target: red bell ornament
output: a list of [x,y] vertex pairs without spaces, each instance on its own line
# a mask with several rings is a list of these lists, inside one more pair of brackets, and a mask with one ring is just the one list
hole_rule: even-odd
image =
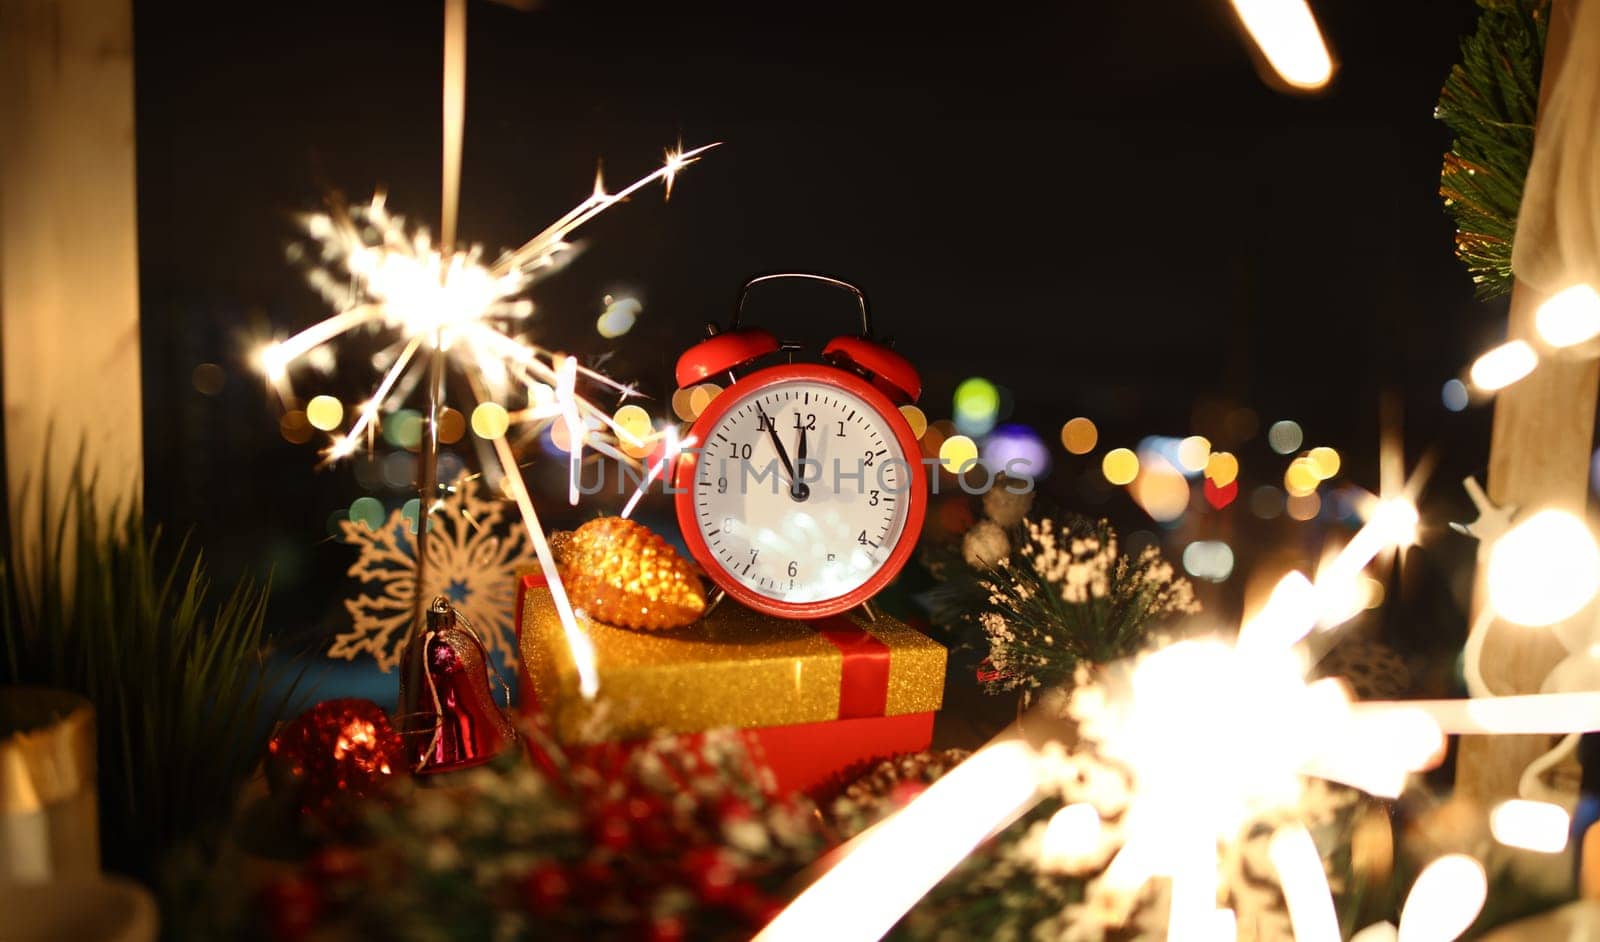
[[[403,670],[399,696],[402,726],[413,771],[424,774],[459,770],[486,763],[516,742],[516,730],[505,709],[496,702],[490,681],[491,666],[482,641],[444,596],[437,597],[427,612],[426,630],[409,642],[402,658]],[[410,680],[414,677],[421,679],[414,687]]]

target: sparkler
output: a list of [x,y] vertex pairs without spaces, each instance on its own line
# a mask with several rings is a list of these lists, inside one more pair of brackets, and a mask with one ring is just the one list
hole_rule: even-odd
[[[434,508],[438,422],[447,360],[465,376],[477,405],[495,404],[520,389],[530,405],[516,414],[521,421],[559,420],[566,434],[570,476],[569,501],[577,503],[579,472],[585,443],[625,461],[591,431],[605,429],[636,448],[651,445],[654,435],[642,440],[578,392],[580,379],[606,386],[627,399],[634,390],[516,334],[535,308],[525,293],[540,279],[558,270],[577,250],[569,238],[589,221],[648,185],[660,182],[668,199],[678,174],[716,144],[689,150],[669,149],[661,166],[613,194],[598,173],[592,194],[516,249],[486,264],[481,248],[455,249],[465,108],[465,0],[446,0],[444,29],[441,243],[390,212],[381,193],[364,206],[308,216],[305,227],[321,247],[322,265],[311,272],[310,280],[340,312],[285,339],[269,343],[256,353],[256,362],[284,401],[292,400],[290,368],[332,342],[364,328],[387,331],[396,339],[373,360],[384,370],[371,398],[357,408],[351,428],[331,439],[323,457],[334,462],[372,445],[382,413],[426,376],[429,419],[422,444],[416,552],[418,601],[426,597],[423,575],[428,516]],[[493,437],[493,450],[545,573],[577,665],[583,694],[592,698],[599,688],[592,653],[559,580],[554,560],[504,432]]]

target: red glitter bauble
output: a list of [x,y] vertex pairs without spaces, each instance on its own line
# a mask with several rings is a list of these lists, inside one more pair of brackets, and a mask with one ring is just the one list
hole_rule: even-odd
[[283,727],[270,741],[265,766],[272,793],[290,798],[302,814],[325,827],[340,829],[354,822],[363,801],[381,796],[405,766],[402,740],[379,705],[365,699],[343,698],[320,702]]

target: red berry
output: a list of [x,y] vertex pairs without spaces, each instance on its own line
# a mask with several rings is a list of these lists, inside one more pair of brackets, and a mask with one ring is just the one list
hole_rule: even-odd
[[531,869],[521,882],[524,904],[531,912],[548,915],[559,911],[571,896],[573,888],[572,880],[566,869],[556,864],[544,864]]
[[272,937],[283,942],[294,942],[307,936],[316,927],[323,908],[323,899],[319,886],[306,877],[296,874],[276,880],[262,891],[261,901]]
[[631,850],[634,843],[634,836],[625,805],[607,805],[602,808],[593,824],[594,838],[599,845],[620,853]]
[[654,916],[647,925],[645,931],[645,938],[651,942],[682,942],[687,936],[687,926],[684,919],[677,915]]
[[735,893],[738,879],[738,871],[730,857],[719,848],[699,848],[684,855],[683,867],[692,885],[701,899],[709,905],[721,905],[730,900]]

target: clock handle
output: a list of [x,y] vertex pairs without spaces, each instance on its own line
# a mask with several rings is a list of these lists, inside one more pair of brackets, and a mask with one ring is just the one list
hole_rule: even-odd
[[832,277],[815,273],[795,272],[781,272],[757,276],[747,281],[741,289],[730,329],[738,329],[744,306],[752,288],[759,283],[783,279],[800,279],[817,281],[836,286],[848,291],[856,297],[860,310],[862,322],[862,337],[872,338],[873,333],[867,298],[862,290],[854,284]]

